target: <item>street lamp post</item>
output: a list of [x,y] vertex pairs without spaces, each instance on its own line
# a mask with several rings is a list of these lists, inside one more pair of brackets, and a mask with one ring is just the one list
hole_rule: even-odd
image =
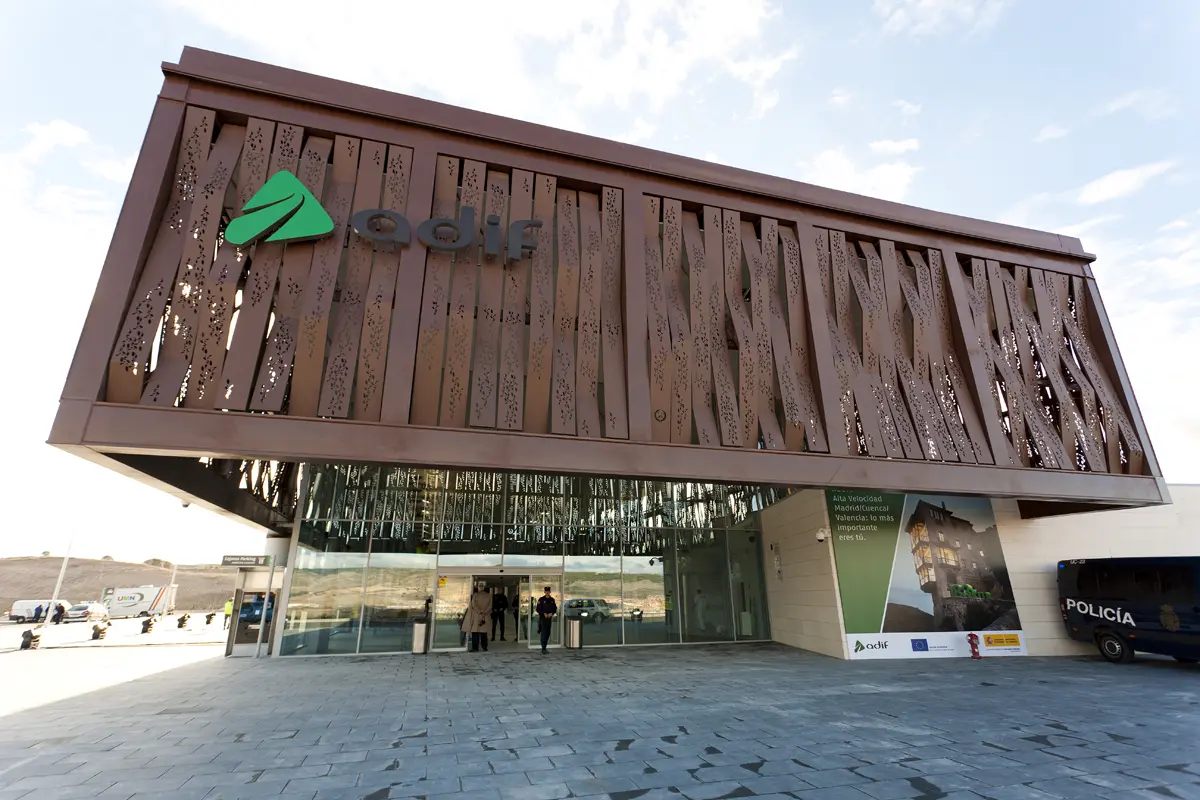
[[166,591],[166,602],[164,602],[160,615],[160,622],[164,619],[170,606],[172,606],[175,600],[174,593],[174,589],[177,572],[177,564],[173,559],[171,576]]
[[[49,602],[51,607],[59,601],[59,597],[69,561],[71,549],[73,545],[73,536],[68,540],[66,553],[64,555],[52,597]],[[45,621],[48,621],[51,615],[50,608],[47,608],[41,626],[45,626]]]

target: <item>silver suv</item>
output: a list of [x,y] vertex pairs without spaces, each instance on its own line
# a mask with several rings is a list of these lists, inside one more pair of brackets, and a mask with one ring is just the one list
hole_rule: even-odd
[[612,617],[615,613],[605,600],[596,598],[575,598],[567,601],[565,608],[565,618],[579,618],[584,622],[591,622],[599,624]]

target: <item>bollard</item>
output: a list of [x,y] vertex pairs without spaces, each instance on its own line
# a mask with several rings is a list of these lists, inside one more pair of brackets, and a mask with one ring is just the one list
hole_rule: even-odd
[[156,618],[157,617],[149,616],[143,619],[141,627],[141,633],[146,634],[151,633],[154,627]]
[[979,651],[979,636],[973,632],[967,634],[967,638],[971,651],[971,659],[981,659],[982,657]]
[[36,634],[32,629],[28,629],[21,633],[21,643],[19,649],[24,650],[38,649],[40,642],[41,634]]
[[187,625],[190,618],[190,614],[184,614],[180,615],[177,621],[177,628],[182,629],[186,628]]

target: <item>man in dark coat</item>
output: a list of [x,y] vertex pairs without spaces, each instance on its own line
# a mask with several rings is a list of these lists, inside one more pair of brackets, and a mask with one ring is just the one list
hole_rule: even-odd
[[498,625],[500,634],[500,641],[505,641],[505,619],[509,606],[509,600],[502,587],[493,597],[492,614],[492,639],[496,640],[496,631]]
[[552,593],[552,587],[546,586],[544,590],[544,595],[538,600],[535,610],[538,620],[541,648],[542,653],[546,653],[552,627],[552,621],[557,611],[557,605]]

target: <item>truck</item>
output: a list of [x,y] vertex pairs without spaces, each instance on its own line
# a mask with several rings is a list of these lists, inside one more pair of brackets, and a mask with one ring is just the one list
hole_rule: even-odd
[[158,586],[148,585],[139,587],[110,587],[103,590],[101,602],[108,607],[110,618],[147,617],[174,611],[177,585],[167,586]]

